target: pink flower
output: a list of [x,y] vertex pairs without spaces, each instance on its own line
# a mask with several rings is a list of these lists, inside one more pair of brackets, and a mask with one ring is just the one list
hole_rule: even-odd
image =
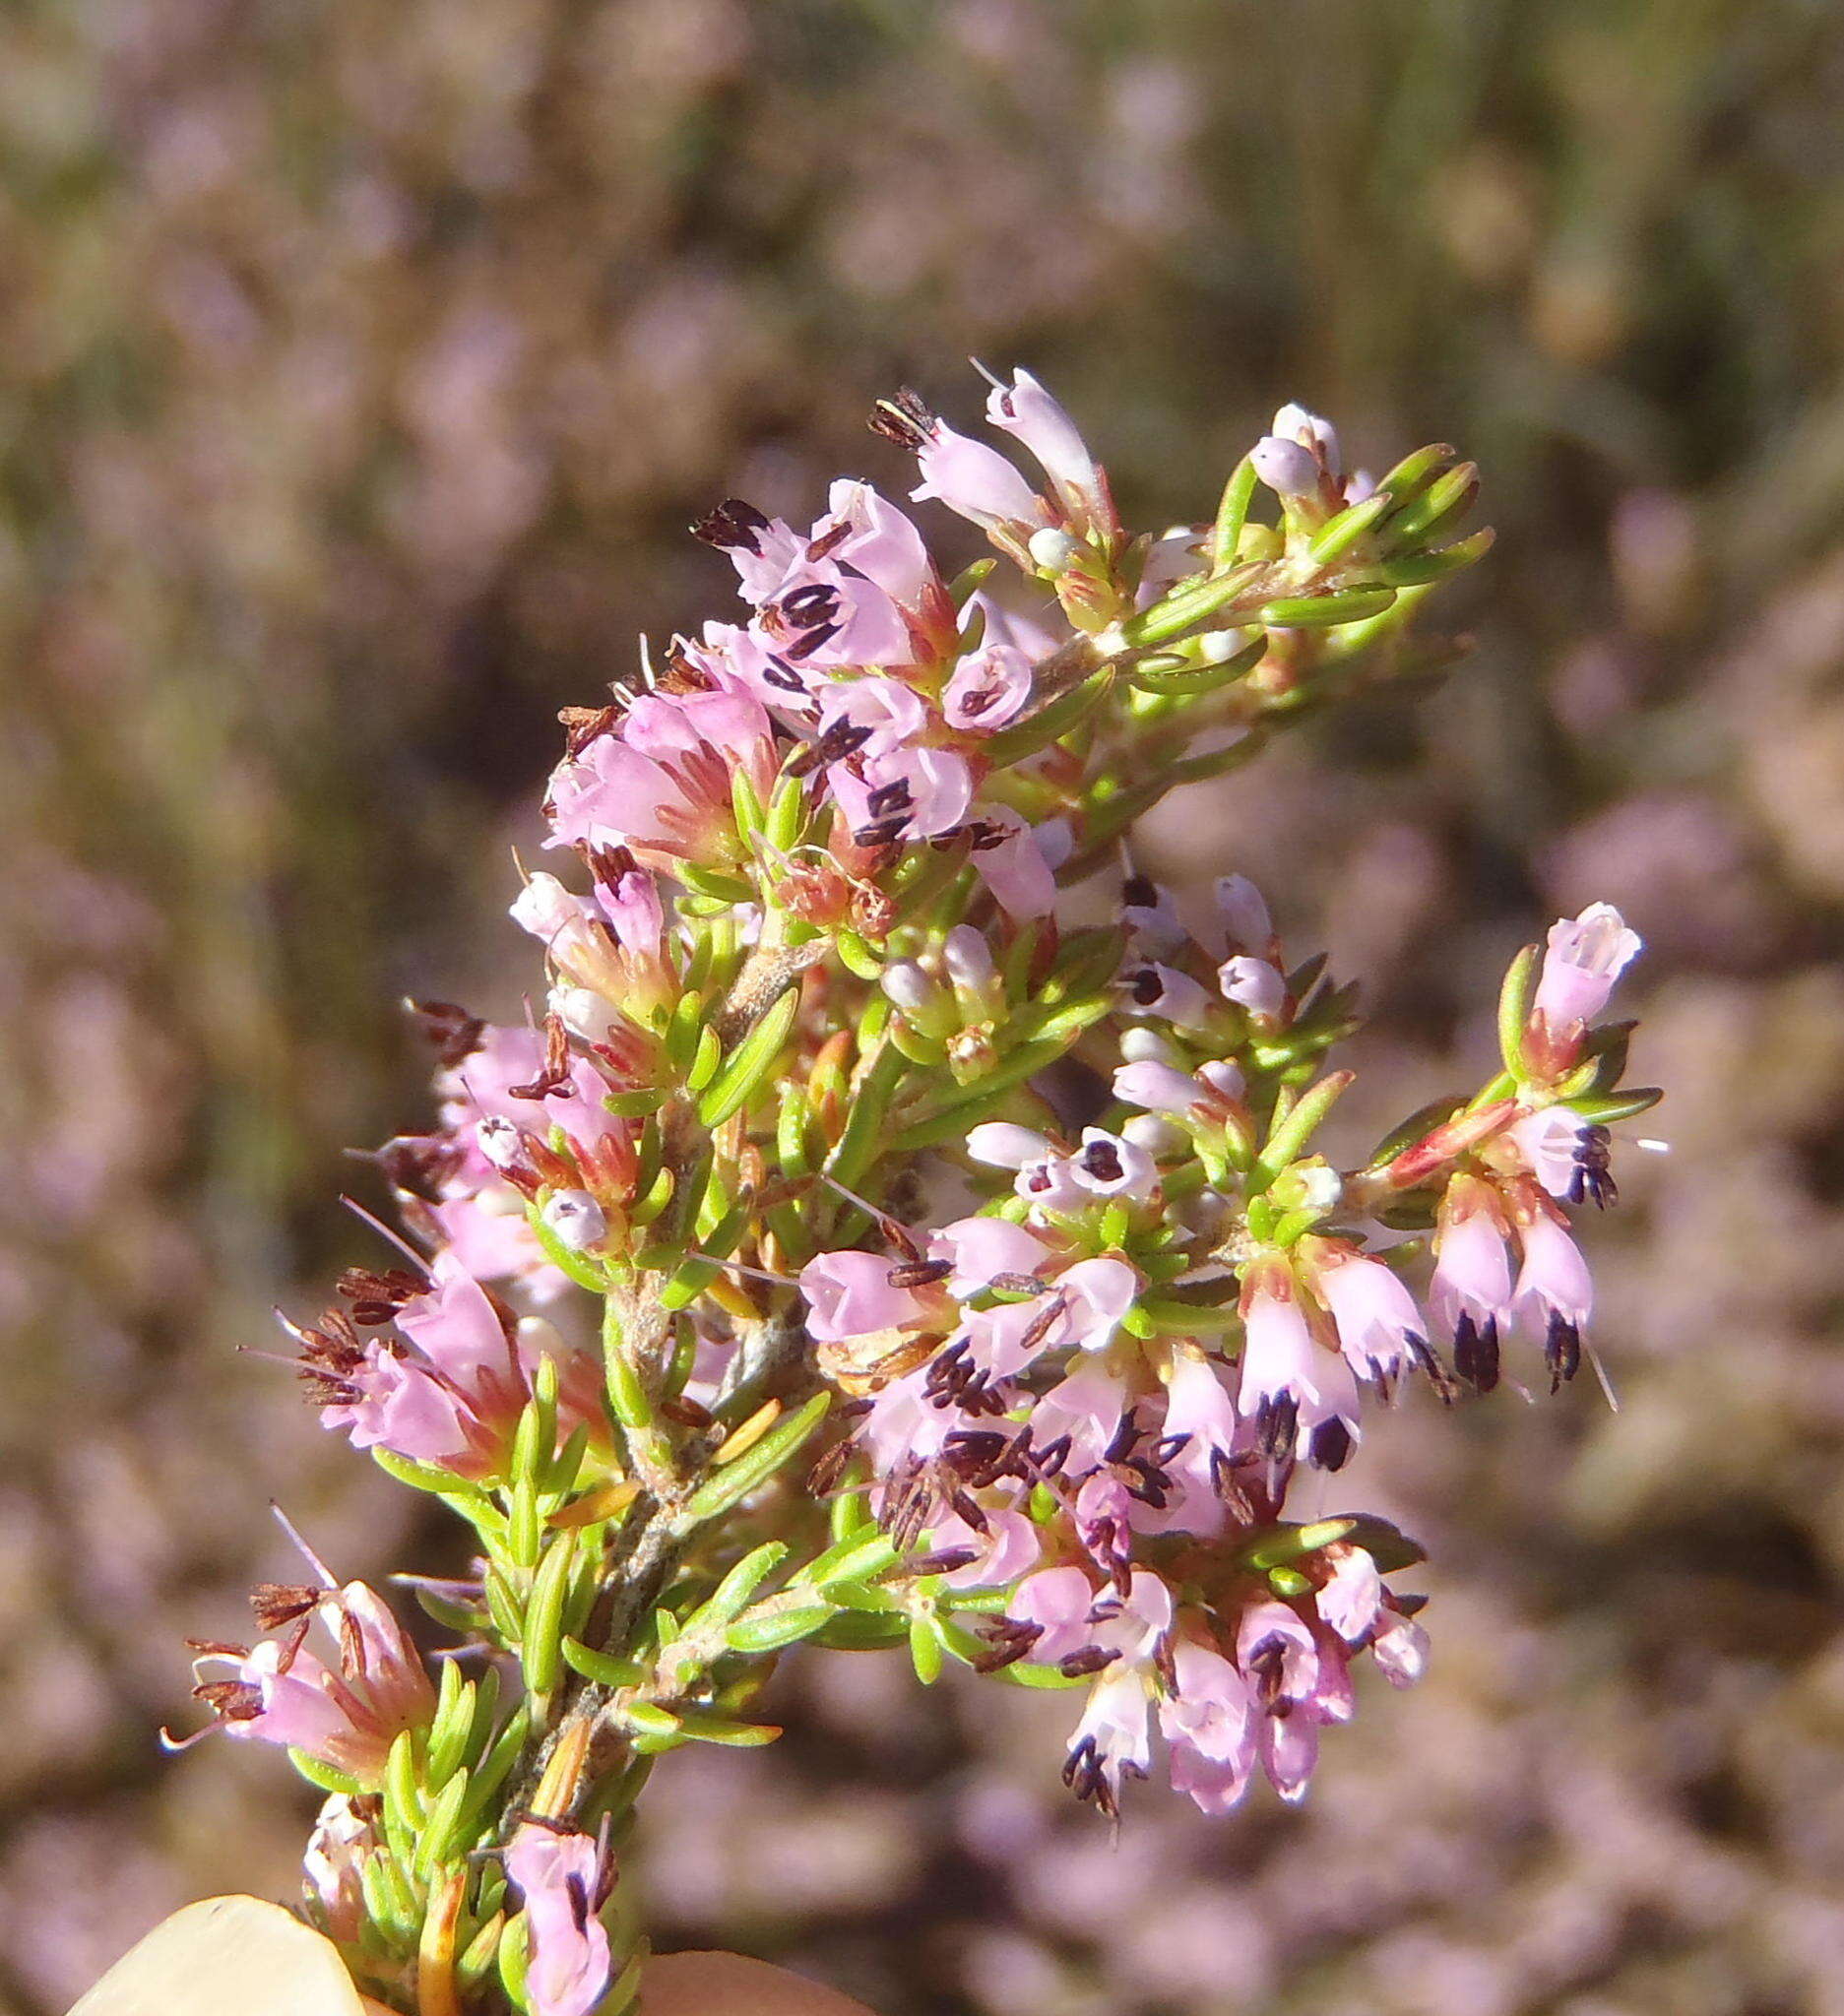
[[1260,1711],[1256,1737],[1263,1766],[1281,1798],[1292,1804],[1304,1797],[1318,1754],[1318,1728],[1326,1721],[1345,1721],[1350,1713],[1348,1680],[1341,1666],[1321,1656],[1322,1648],[1305,1622],[1283,1603],[1271,1602],[1254,1605],[1240,1619],[1236,1664],[1250,1681]]
[[834,1343],[886,1330],[921,1329],[943,1320],[946,1300],[937,1289],[917,1290],[891,1286],[890,1275],[904,1264],[884,1254],[848,1250],[818,1254],[801,1269],[798,1283],[808,1305],[806,1325],[809,1336],[817,1343]]
[[855,757],[829,766],[826,777],[854,835],[889,834],[927,838],[951,832],[965,820],[972,800],[973,777],[966,760],[954,752],[917,744],[894,748],[877,758]]
[[474,1196],[460,1196],[427,1207],[457,1267],[477,1281],[489,1282],[517,1277],[529,1281],[535,1293],[557,1292],[565,1279],[547,1264],[519,1196],[507,1186],[496,1185]]
[[1059,1566],[1026,1576],[1012,1596],[1007,1614],[1038,1629],[1041,1634],[1033,1648],[1032,1658],[1040,1664],[1054,1664],[1083,1649],[1089,1641],[1089,1612],[1097,1594],[1089,1575],[1077,1566]]
[[693,529],[698,536],[729,553],[738,573],[740,590],[745,598],[756,603],[768,598],[802,555],[806,544],[786,521],[770,519],[743,500],[730,499],[716,507]]
[[980,813],[983,829],[973,856],[974,865],[998,905],[1014,922],[1051,914],[1057,894],[1053,868],[1068,851],[1065,846],[1052,860],[1048,829],[1031,827],[1016,811],[1004,806],[983,806]]
[[1335,1559],[1328,1582],[1317,1591],[1316,1606],[1321,1620],[1349,1645],[1359,1645],[1367,1637],[1381,1612],[1384,1590],[1373,1557],[1363,1546],[1351,1545]]
[[1180,1116],[1188,1114],[1204,1095],[1195,1077],[1162,1062],[1149,1060],[1125,1064],[1115,1069],[1113,1081],[1113,1096],[1123,1102],[1152,1111]]
[[1144,876],[1135,874],[1127,879],[1122,888],[1121,917],[1135,952],[1154,958],[1163,957],[1180,949],[1189,938],[1173,892]]
[[1066,1451],[1064,1469],[1076,1476],[1100,1463],[1117,1433],[1134,1392],[1109,1354],[1084,1354],[1062,1380],[1043,1395],[1032,1409],[1030,1420],[1034,1444],[1040,1453],[1060,1443]]
[[1402,1687],[1412,1684],[1421,1678],[1426,1670],[1429,1651],[1429,1636],[1418,1622],[1394,1609],[1385,1608],[1377,1622],[1371,1642],[1371,1653],[1377,1667],[1391,1686]]
[[933,498],[986,530],[1027,531],[1047,523],[1046,509],[1014,466],[996,451],[961,434],[932,415],[917,423],[911,443],[917,455],[922,482],[910,494],[913,502]]
[[528,1930],[529,1954],[526,1984],[533,2016],[590,2016],[608,1985],[612,1963],[608,1935],[598,1915],[607,1886],[603,1855],[598,1843],[587,1835],[527,1821],[516,1830],[505,1852],[506,1874],[521,1893]]
[[967,1152],[973,1160],[990,1166],[1017,1170],[1058,1153],[1049,1136],[1013,1123],[986,1122],[972,1128],[967,1137]]
[[1051,1259],[1051,1249],[1027,1228],[1000,1218],[977,1216],[953,1222],[928,1235],[929,1257],[949,1260],[953,1267],[944,1284],[947,1293],[957,1299],[968,1299],[1003,1276],[1028,1277],[1035,1275]]
[[1188,1638],[1179,1638],[1172,1648],[1172,1685],[1160,1703],[1159,1720],[1170,1750],[1169,1769],[1174,1790],[1188,1795],[1203,1813],[1220,1814],[1231,1810],[1244,1796],[1256,1759],[1257,1717],[1252,1691],[1245,1676],[1222,1655]]
[[830,560],[798,563],[760,610],[752,627],[769,652],[804,668],[908,664],[917,653],[909,625],[895,600],[871,580],[840,567]]
[[1180,1028],[1199,1029],[1207,1024],[1212,1004],[1207,990],[1191,976],[1172,967],[1155,962],[1146,962],[1130,969],[1120,976],[1126,997],[1123,1013],[1157,1017]]
[[1232,949],[1266,958],[1275,940],[1269,909],[1255,884],[1239,873],[1218,878],[1215,891],[1216,901]]
[[1497,1380],[1499,1330],[1511,1317],[1512,1285],[1501,1211],[1492,1190],[1476,1177],[1461,1175],[1450,1181],[1440,1207],[1434,1242],[1436,1264],[1430,1292],[1430,1311],[1434,1321],[1452,1338],[1457,1370],[1482,1391],[1490,1390]]
[[1533,1007],[1552,1030],[1558,1033],[1593,1021],[1601,1014],[1621,974],[1641,949],[1642,941],[1611,904],[1599,903],[1589,906],[1574,920],[1562,919],[1552,926]]
[[354,1812],[350,1796],[331,1794],[323,1803],[303,1858],[304,1892],[311,1902],[316,1922],[336,1943],[356,1943],[367,1919],[361,1872],[363,1859],[373,1841],[372,1825]]
[[1301,1306],[1297,1282],[1284,1262],[1270,1261],[1253,1264],[1245,1276],[1241,1306],[1245,1333],[1238,1410],[1256,1424],[1257,1444],[1278,1456],[1296,1454],[1328,1471],[1341,1468],[1359,1435],[1359,1396],[1355,1377],[1345,1358],[1315,1342]]
[[1030,661],[1012,647],[994,643],[969,655],[959,662],[942,696],[943,715],[949,724],[966,732],[988,733],[1007,724],[1021,714],[1031,698],[1033,672]]
[[1422,1316],[1408,1288],[1384,1262],[1362,1254],[1340,1241],[1310,1240],[1312,1292],[1331,1314],[1347,1360],[1361,1377],[1376,1379],[1395,1377],[1425,1340]]
[[1336,476],[1340,470],[1340,445],[1336,431],[1330,422],[1298,403],[1290,402],[1276,410],[1271,423],[1271,436],[1298,442],[1309,450],[1329,474]]
[[818,698],[818,724],[820,733],[841,727],[856,730],[861,737],[854,752],[867,762],[892,755],[917,738],[926,724],[927,714],[920,694],[901,680],[881,674],[869,674],[858,678],[834,680],[821,689]]
[[741,861],[733,815],[731,774],[740,767],[765,801],[772,789],[778,765],[768,718],[756,700],[742,691],[719,690],[679,694],[649,693],[636,700],[617,728],[596,738],[552,772],[551,845],[625,846],[646,864],[669,872],[678,860],[733,869]]
[[[814,526],[814,543],[829,545],[829,558],[861,573],[907,609],[920,610],[938,581],[936,570],[920,534],[910,519],[865,482],[842,477],[832,483],[828,498],[830,523]],[[847,536],[835,544],[830,541],[839,527],[847,528]]]
[[1250,451],[1249,458],[1258,479],[1284,497],[1307,495],[1317,490],[1320,474],[1319,466],[1311,453],[1297,441],[1271,435],[1262,437]]
[[966,1425],[954,1407],[938,1405],[929,1381],[929,1367],[925,1366],[886,1383],[871,1396],[870,1406],[857,1423],[855,1438],[881,1477],[894,1477],[910,1465],[929,1463],[940,1456],[949,1438]]
[[596,892],[597,903],[613,930],[620,946],[633,953],[656,957],[660,952],[665,922],[664,910],[655,879],[643,870],[631,869],[618,873],[611,882],[598,881]]
[[1070,1158],[1068,1166],[1071,1179],[1092,1197],[1111,1199],[1116,1196],[1140,1203],[1151,1198],[1158,1186],[1158,1171],[1151,1155],[1123,1137],[1096,1127],[1084,1128],[1081,1148]]
[[1153,1668],[1157,1651],[1173,1625],[1174,1604],[1170,1588],[1152,1571],[1134,1569],[1124,1596],[1113,1592],[1096,1601],[1090,1610],[1089,1642],[1100,1652],[1113,1655],[1093,1688],[1073,1735],[1063,1771],[1064,1781],[1081,1799],[1093,1801],[1109,1814],[1116,1814],[1122,1779],[1146,1777],[1151,1757],[1151,1701],[1157,1682]]
[[1536,1209],[1527,1220],[1520,1214],[1518,1233],[1523,1258],[1512,1298],[1517,1318],[1543,1335],[1546,1357],[1556,1384],[1573,1376],[1580,1363],[1581,1337],[1593,1312],[1593,1286],[1586,1262],[1565,1228],[1546,1210]]
[[1058,502],[1072,518],[1099,528],[1112,528],[1115,519],[1106,480],[1070,416],[1032,374],[1019,368],[1010,387],[994,386],[986,410],[988,422],[1022,442],[1046,472]]
[[[425,1728],[435,1709],[435,1695],[422,1662],[387,1607],[365,1584],[355,1582],[318,1594],[313,1589],[261,1591],[275,1620],[299,1624],[287,1639],[267,1638],[250,1653],[228,1646],[206,1651],[195,1663],[196,1695],[210,1706],[228,1734],[296,1748],[357,1782],[362,1790],[377,1790],[392,1743],[402,1731]],[[307,1621],[316,1616],[339,1646],[338,1667],[330,1667],[300,1642]]]

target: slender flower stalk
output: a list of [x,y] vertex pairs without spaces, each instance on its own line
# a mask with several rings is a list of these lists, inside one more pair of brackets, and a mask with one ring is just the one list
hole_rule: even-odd
[[[306,1860],[306,1906],[369,1992],[397,2010],[625,2016],[647,1954],[620,1858],[653,1757],[685,1744],[772,1741],[754,1704],[774,1661],[798,1644],[906,1652],[923,1685],[955,1663],[999,1683],[1072,1691],[1064,1781],[1112,1817],[1153,1774],[1214,1815],[1267,1783],[1288,1803],[1306,1796],[1324,1735],[1352,1721],[1364,1657],[1401,1686],[1424,1669],[1421,1600],[1393,1585],[1421,1549],[1372,1514],[1288,1516],[1299,1472],[1345,1473],[1396,1395],[1424,1379],[1447,1402],[1541,1362],[1558,1388],[1576,1372],[1594,1300],[1573,1212],[1614,1202],[1613,1128],[1657,1096],[1620,1089],[1626,1033],[1599,1020],[1639,940],[1606,904],[1559,922],[1512,965],[1500,1005],[1501,1071],[1351,1162],[1331,1161],[1320,1132],[1353,1078],[1327,1057],[1355,1032],[1354,991],[1288,948],[1263,894],[1229,871],[1204,918],[1130,864],[1131,827],[1173,788],[1228,775],[1311,707],[1443,654],[1409,638],[1411,608],[1490,542],[1451,535],[1477,484],[1448,449],[1421,450],[1376,484],[1344,475],[1332,427],[1286,406],[1197,523],[1154,537],[1122,524],[1104,468],[1046,387],[1019,370],[988,401],[994,442],[960,433],[905,392],[872,424],[917,459],[916,487],[985,533],[995,555],[943,560],[909,515],[862,479],[840,478],[809,525],[726,500],[695,531],[732,562],[742,607],[669,643],[599,704],[571,708],[545,798],[547,856],[510,906],[534,944],[525,1019],[497,1025],[441,1000],[415,1007],[436,1061],[437,1122],[377,1151],[404,1231],[347,1271],[324,1314],[288,1322],[303,1389],[325,1426],[465,1524],[474,1565],[459,1581],[405,1578],[444,1641],[436,1675],[373,1593],[332,1581],[257,1593],[261,1643],[199,1645],[198,1697],[229,1734],[277,1742],[327,1797]],[[1084,923],[1065,892],[1107,870],[1119,900]]]

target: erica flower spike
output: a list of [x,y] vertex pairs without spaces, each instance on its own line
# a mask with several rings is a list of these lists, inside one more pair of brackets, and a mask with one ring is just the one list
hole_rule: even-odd
[[[1614,1128],[1656,1096],[1620,1089],[1628,1030],[1601,1019],[1639,940],[1600,904],[1514,962],[1499,1008],[1503,1069],[1474,1094],[1422,1113],[1357,1166],[1333,1158],[1320,1132],[1352,1080],[1328,1055],[1353,1033],[1355,991],[1286,945],[1265,897],[1225,862],[1213,906],[1162,887],[1129,864],[1131,826],[1170,789],[1228,776],[1367,661],[1370,684],[1451,653],[1408,636],[1411,604],[1490,543],[1460,530],[1478,475],[1443,447],[1411,453],[1378,480],[1345,476],[1331,426],[1286,406],[1190,525],[1153,536],[1122,524],[1104,469],[1061,405],[1024,370],[993,384],[980,439],[902,393],[872,422],[916,461],[911,500],[947,505],[949,554],[870,482],[842,476],[801,525],[729,499],[696,529],[733,567],[741,604],[649,655],[638,675],[574,708],[544,797],[547,860],[512,897],[534,954],[498,1024],[438,1001],[416,1011],[438,1061],[436,1124],[377,1152],[404,1226],[398,1252],[349,1269],[326,1315],[291,1327],[303,1388],[325,1426],[466,1523],[472,1566],[458,1581],[405,1578],[446,1642],[433,1670],[361,1584],[267,1591],[261,1644],[201,1646],[197,1694],[230,1733],[275,1740],[329,1797],[307,1858],[307,1904],[369,1991],[396,2009],[623,2016],[646,1957],[620,1852],[654,1755],[688,1742],[766,1743],[751,1705],[776,1657],[799,1643],[906,1651],[924,1684],[951,1660],[1005,1682],[1074,1690],[1064,1781],[1110,1815],[1154,1771],[1211,1814],[1262,1783],[1301,1799],[1367,1655],[1395,1685],[1423,1670],[1415,1544],[1372,1515],[1289,1516],[1302,1468],[1353,1478],[1384,1406],[1419,1382],[1448,1400],[1530,1366],[1565,1382],[1585,1352],[1593,1299],[1578,1216],[1615,1200]],[[1112,875],[1119,900],[1081,923],[1063,889]]]

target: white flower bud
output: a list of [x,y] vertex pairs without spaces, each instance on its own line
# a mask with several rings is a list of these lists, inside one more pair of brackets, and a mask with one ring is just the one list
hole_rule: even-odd
[[976,992],[990,984],[997,976],[989,945],[983,933],[971,925],[955,926],[947,935],[943,947],[943,963],[951,978],[960,985]]
[[1080,551],[1079,542],[1067,533],[1057,528],[1045,527],[1033,534],[1028,542],[1028,551],[1033,562],[1046,574],[1056,575],[1067,570]]
[[1319,477],[1318,465],[1310,452],[1298,442],[1271,435],[1262,438],[1250,452],[1249,459],[1259,479],[1283,497],[1306,495],[1317,489]]
[[1216,903],[1233,942],[1240,947],[1265,950],[1273,935],[1271,917],[1265,901],[1252,881],[1239,873],[1220,877],[1216,885]]
[[480,1121],[476,1130],[476,1140],[482,1156],[497,1169],[503,1171],[520,1165],[525,1157],[521,1130],[510,1118],[490,1114]]
[[1132,1026],[1122,1034],[1119,1046],[1123,1061],[1130,1063],[1152,1062],[1176,1067],[1180,1061],[1178,1052],[1171,1042],[1152,1029],[1144,1026]]
[[1219,664],[1225,662],[1245,647],[1249,641],[1249,633],[1240,627],[1204,633],[1197,641],[1199,655],[1205,664]]
[[591,1194],[580,1189],[556,1192],[541,1213],[542,1222],[567,1251],[581,1252],[599,1243],[606,1236],[607,1225],[604,1211]]
[[879,981],[884,992],[897,1007],[909,1012],[924,1011],[936,998],[936,983],[924,969],[914,960],[897,960],[885,965]]
[[1189,1148],[1189,1139],[1180,1127],[1160,1113],[1143,1112],[1132,1115],[1124,1121],[1119,1131],[1122,1139],[1135,1148],[1156,1159],[1163,1155],[1171,1155]]

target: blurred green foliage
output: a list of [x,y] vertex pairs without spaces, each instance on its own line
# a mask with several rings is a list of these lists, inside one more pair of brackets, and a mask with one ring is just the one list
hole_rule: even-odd
[[220,1744],[164,1766],[148,1732],[181,1710],[180,1630],[238,1630],[237,1587],[278,1561],[258,1509],[280,1493],[350,1573],[413,1552],[405,1509],[324,1443],[277,1371],[230,1355],[358,1236],[334,1209],[342,1149],[417,1121],[421,1071],[390,1009],[407,988],[512,1012],[529,977],[499,913],[562,705],[588,699],[655,636],[726,607],[727,569],[680,531],[716,495],[807,509],[837,469],[905,480],[860,415],[897,381],[971,414],[970,353],[1037,369],[1081,416],[1140,521],[1202,515],[1205,484],[1291,396],[1335,415],[1359,462],[1450,438],[1484,464],[1499,548],[1466,589],[1478,654],[1443,694],[1356,716],[1176,817],[1153,865],[1178,879],[1219,850],[1271,883],[1297,942],[1317,922],[1373,988],[1378,1054],[1431,1090],[1466,1074],[1500,955],[1559,908],[1610,895],[1652,941],[1643,1075],[1672,1085],[1670,1162],[1633,1171],[1634,1208],[1608,1227],[1604,1347],[1628,1405],[1607,1418],[1588,1396],[1449,1430],[1413,1408],[1368,1460],[1438,1561],[1435,1678],[1333,1751],[1311,1812],[1199,1831],[1143,1803],[1113,1862],[1049,1801],[1054,1728],[994,1732],[823,1662],[791,1699],[788,1751],[661,1802],[655,1881],[668,1925],[795,1954],[900,2015],[936,2009],[1701,2012],[1844,2010],[1843,1354],[1844,980],[1844,26],[1828,0],[16,0],[0,23],[0,1104],[13,1178],[0,1191],[0,1614],[10,1731],[0,1754],[0,2010],[55,2011],[157,1913],[211,1884],[283,1890],[301,1827],[274,1769]]

